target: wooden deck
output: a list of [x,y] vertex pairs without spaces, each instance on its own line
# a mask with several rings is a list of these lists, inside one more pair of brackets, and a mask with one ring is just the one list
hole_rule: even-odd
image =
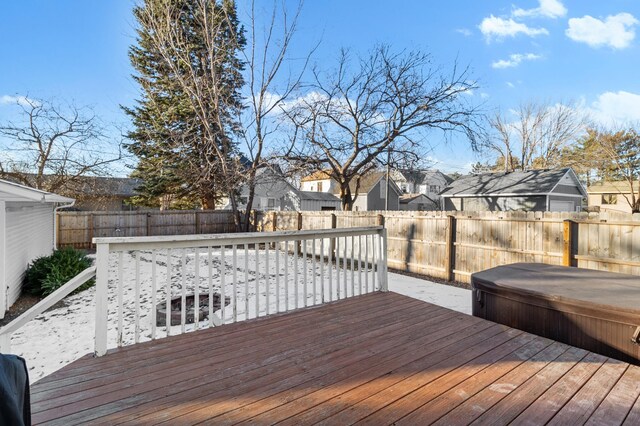
[[240,424],[383,424],[521,424],[640,424],[640,368],[474,317],[468,316],[394,293],[375,293],[303,310],[126,347],[101,358],[85,357],[32,385],[33,422],[66,425],[82,423],[103,424]]

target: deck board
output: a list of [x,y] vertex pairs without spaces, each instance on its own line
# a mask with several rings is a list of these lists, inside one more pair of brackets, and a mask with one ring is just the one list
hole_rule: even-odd
[[640,413],[640,368],[540,337],[393,293],[375,293],[289,313],[180,335],[113,350],[102,358],[84,357],[32,385],[32,408],[34,424],[70,425],[83,423],[122,424],[309,424],[507,424],[515,420],[518,424],[563,423],[574,419],[583,422],[618,424],[635,419]]

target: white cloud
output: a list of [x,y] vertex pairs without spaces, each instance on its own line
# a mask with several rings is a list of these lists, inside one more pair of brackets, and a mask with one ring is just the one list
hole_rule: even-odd
[[531,53],[526,54],[513,54],[509,55],[508,59],[503,59],[493,62],[492,65],[493,68],[499,68],[497,69],[504,68],[515,67],[524,61],[528,61],[540,59],[543,56]]
[[515,88],[515,85],[511,82],[507,81],[506,84],[509,88]]
[[534,28],[530,27],[525,24],[517,22],[512,19],[505,19],[491,15],[483,20],[479,26],[480,30],[488,42],[494,39],[502,39],[508,37],[514,37],[521,34],[533,37],[540,35],[549,35],[548,31],[544,28]]
[[590,107],[586,108],[588,113],[596,120],[604,124],[611,124],[618,123],[622,124],[630,122],[640,122],[640,94],[632,93],[624,91],[616,92],[605,92],[599,95],[597,100],[592,103]]
[[455,31],[467,37],[472,35],[472,31],[466,28],[459,28],[455,30]]
[[6,95],[2,95],[0,98],[0,104],[8,105],[9,104],[16,104],[26,106],[33,104],[37,104],[37,102],[24,96],[16,95],[17,96]]
[[539,7],[530,9],[524,9],[518,8],[513,11],[512,15],[519,18],[530,17],[543,17],[555,19],[560,17],[564,17],[567,13],[567,8],[558,0],[539,0]]
[[565,32],[568,37],[573,40],[579,42],[583,42],[594,48],[606,46],[616,49],[622,49],[628,47],[635,38],[635,27],[639,22],[634,16],[628,13],[620,13],[618,14],[609,16],[602,20],[586,15],[581,18],[571,18],[568,22],[569,26]]

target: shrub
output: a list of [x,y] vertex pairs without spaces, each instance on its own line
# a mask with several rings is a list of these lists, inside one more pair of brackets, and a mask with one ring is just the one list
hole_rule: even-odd
[[[31,294],[43,297],[49,295],[85,269],[92,265],[92,260],[86,256],[83,252],[72,248],[65,248],[56,251],[51,255],[38,258],[32,262],[26,272],[25,280],[23,286],[23,290]],[[77,289],[74,293],[87,289],[94,284],[93,279]]]

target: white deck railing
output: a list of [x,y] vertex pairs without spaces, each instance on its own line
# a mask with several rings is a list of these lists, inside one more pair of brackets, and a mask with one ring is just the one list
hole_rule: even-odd
[[[105,355],[108,346],[119,346],[209,327],[241,321],[323,303],[380,290],[387,291],[386,230],[380,226],[376,227],[276,232],[152,237],[94,238],[97,250],[96,269],[96,306],[95,355]],[[202,299],[204,306],[189,313],[189,301]],[[173,312],[167,306],[176,307]]]

